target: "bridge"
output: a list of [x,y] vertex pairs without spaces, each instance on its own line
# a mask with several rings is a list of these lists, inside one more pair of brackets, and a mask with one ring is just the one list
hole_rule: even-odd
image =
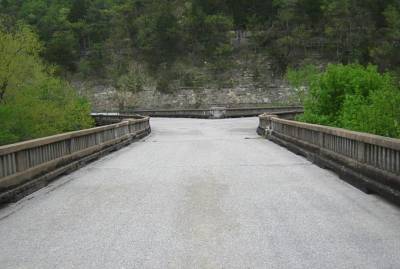
[[[303,156],[295,154],[272,141],[283,143],[284,135],[277,135],[285,121],[267,117],[261,118],[260,130],[267,132],[273,127],[277,130],[271,141],[257,135],[258,117],[216,120],[151,118],[151,134],[147,136],[149,128],[145,119],[137,119],[98,128],[94,131],[87,131],[82,140],[74,133],[51,139],[71,157],[76,150],[80,156],[79,160],[68,156],[68,165],[72,163],[74,168],[81,167],[84,147],[88,145],[105,157],[90,163],[78,170],[60,177],[42,189],[0,209],[0,268],[400,268],[400,208],[379,195],[368,195],[339,178],[338,173],[321,168]],[[33,146],[43,147],[43,141],[35,141],[28,145],[24,144],[0,149],[3,163],[15,156],[15,161],[10,161],[8,175],[3,165],[3,178],[19,181],[34,173],[36,168],[25,167],[29,173],[18,171],[18,163],[29,158],[23,154]],[[45,160],[47,169],[58,176],[65,172],[65,168],[59,168]],[[7,190],[8,196],[21,194],[25,189]],[[113,141],[113,149],[101,147],[105,141]],[[48,149],[41,159],[55,153]],[[48,174],[37,174],[43,180],[48,179]],[[398,169],[396,163],[389,168]]]

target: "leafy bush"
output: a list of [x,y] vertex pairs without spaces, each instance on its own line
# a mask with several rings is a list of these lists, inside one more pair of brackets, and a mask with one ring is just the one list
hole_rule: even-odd
[[400,137],[400,91],[382,90],[384,91],[374,91],[366,98],[361,98],[358,96],[348,96],[344,102],[343,111],[340,118],[341,127],[349,129],[377,134],[390,137]]
[[299,119],[311,123],[340,127],[357,131],[367,132],[380,135],[394,137],[400,137],[400,90],[396,85],[392,76],[388,74],[380,74],[375,66],[364,67],[360,65],[342,65],[328,65],[326,71],[318,75],[312,76],[309,82],[309,90],[304,102],[305,114]]
[[41,45],[34,34],[27,27],[22,27],[15,33],[8,33],[0,30],[0,82],[0,145],[71,131],[91,127],[93,123],[90,114],[90,105],[86,100],[78,96],[75,90],[65,82],[53,75],[53,68],[48,67],[40,60],[39,55]]
[[139,66],[137,66],[133,65],[129,67],[127,72],[119,77],[116,83],[116,87],[118,91],[123,91],[133,93],[133,94],[139,92],[143,90],[146,83],[146,75],[143,71]]
[[309,84],[318,73],[317,67],[313,65],[309,64],[299,69],[295,69],[291,68],[288,69],[285,77],[290,83],[293,88],[294,94],[294,95],[297,100],[294,100],[295,103],[300,102],[300,103],[304,103],[306,96],[307,92],[307,88],[310,86]]

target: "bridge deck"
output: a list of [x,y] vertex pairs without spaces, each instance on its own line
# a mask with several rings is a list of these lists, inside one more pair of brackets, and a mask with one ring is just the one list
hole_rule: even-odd
[[369,196],[343,182],[333,173],[313,165],[307,160],[255,135],[257,118],[219,120],[169,119],[152,119],[153,133],[142,141],[131,145],[55,182],[50,186],[9,207],[0,210],[0,268],[6,268],[274,268],[400,268],[400,209],[375,196]]

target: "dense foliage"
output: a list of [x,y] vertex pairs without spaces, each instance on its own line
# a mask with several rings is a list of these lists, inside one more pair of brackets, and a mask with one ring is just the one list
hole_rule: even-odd
[[229,58],[233,51],[230,40],[230,30],[246,30],[252,33],[252,48],[258,52],[266,51],[274,62],[273,67],[279,72],[284,72],[288,66],[295,66],[308,59],[321,58],[325,60],[343,63],[358,62],[362,64],[374,63],[379,66],[380,71],[397,69],[400,64],[400,2],[396,0],[172,0],[168,1],[162,0],[1,0],[0,11],[11,26],[15,20],[21,20],[35,27],[45,45],[43,55],[49,62],[59,64],[63,69],[88,75],[105,76],[118,80],[120,75],[127,73],[129,62],[133,60],[147,66],[162,80],[171,80],[176,75],[172,67],[176,61],[183,58],[192,65],[215,64],[214,68],[217,72],[229,64]]
[[[380,135],[400,138],[400,89],[395,83],[393,77],[388,74],[380,74],[375,66],[364,67],[360,65],[338,65],[329,65],[324,72],[317,74],[313,74],[308,82],[309,90],[304,102],[305,110],[305,114],[299,119],[307,122],[339,127],[357,131],[367,132]],[[298,76],[293,75],[296,71],[291,71],[293,80],[296,84]],[[304,70],[299,73],[304,75]]]
[[[379,73],[387,72],[400,77],[400,2],[396,0],[155,0],[1,0],[0,5],[0,24],[4,26],[1,42],[5,44],[0,49],[2,64],[0,72],[1,126],[2,141],[13,141],[83,127],[89,124],[83,115],[88,112],[87,104],[82,100],[63,82],[54,78],[52,74],[71,75],[107,79],[121,93],[141,91],[149,79],[161,91],[169,92],[175,88],[170,84],[177,80],[185,87],[194,87],[204,79],[204,70],[216,77],[207,78],[228,86],[233,76],[223,76],[235,65],[234,56],[240,54],[240,48],[234,45],[235,33],[245,31],[250,38],[246,49],[257,55],[264,55],[257,59],[257,65],[268,65],[263,59],[268,59],[275,74],[282,75],[289,67],[288,78],[297,83],[300,100],[306,103],[305,120],[312,122],[399,137],[399,91],[390,75]],[[324,74],[315,75],[317,69],[308,64],[318,63],[324,65],[329,62],[347,65],[330,65]],[[18,29],[20,24],[29,25],[38,35],[43,47],[39,44],[30,31]],[[57,67],[52,72],[38,57]],[[292,71],[300,66],[307,66],[301,73]],[[119,102],[123,106],[126,98],[123,93]],[[255,65],[254,73],[264,70]],[[363,68],[371,63],[376,67]],[[67,119],[61,122],[53,117]],[[309,85],[304,84],[305,80],[312,81]],[[308,87],[312,90],[306,95]],[[65,113],[71,110],[75,113]]]
[[51,67],[43,63],[39,56],[42,47],[37,38],[29,28],[19,26],[14,32],[10,33],[0,29],[0,145],[55,134],[62,132],[77,130],[92,126],[92,121],[90,117],[90,106],[85,100],[77,96],[77,92],[65,82],[58,78],[54,77]]

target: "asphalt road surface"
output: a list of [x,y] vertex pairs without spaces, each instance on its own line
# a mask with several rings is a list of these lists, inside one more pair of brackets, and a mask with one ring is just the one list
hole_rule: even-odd
[[342,181],[332,172],[320,168],[279,146],[256,135],[257,118],[213,120],[181,119],[152,119],[153,133],[148,137],[60,179],[16,204],[0,209],[0,268],[195,268],[400,268],[400,209],[376,196],[365,194]]

